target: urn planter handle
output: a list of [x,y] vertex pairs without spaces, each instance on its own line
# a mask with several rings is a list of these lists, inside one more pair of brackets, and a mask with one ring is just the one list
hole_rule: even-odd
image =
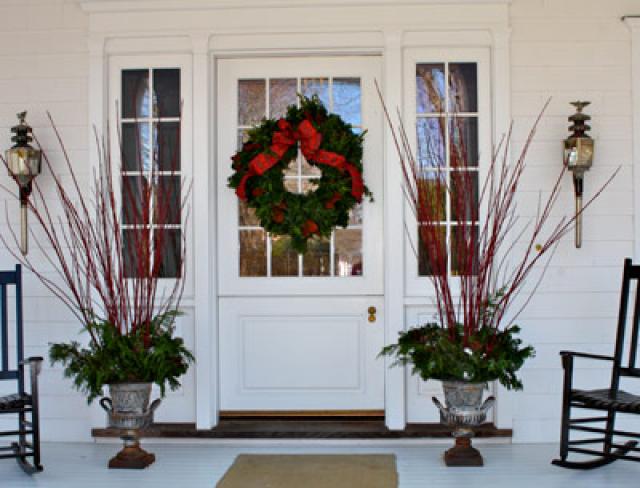
[[112,400],[108,397],[103,397],[99,402],[100,406],[108,413],[110,414],[111,413],[113,409]]
[[485,413],[494,405],[496,400],[494,396],[489,396],[484,402],[480,408],[481,411]]
[[161,399],[159,398],[152,402],[147,412],[145,413],[148,415],[152,414],[159,406],[161,403]]

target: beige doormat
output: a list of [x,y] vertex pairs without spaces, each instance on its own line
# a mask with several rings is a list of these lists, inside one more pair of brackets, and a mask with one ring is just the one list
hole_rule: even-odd
[[217,488],[398,488],[395,455],[250,455],[244,454],[238,456],[232,465],[217,485]]

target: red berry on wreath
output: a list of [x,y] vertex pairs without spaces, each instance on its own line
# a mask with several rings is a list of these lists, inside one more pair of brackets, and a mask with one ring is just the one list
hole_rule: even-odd
[[284,212],[281,210],[275,210],[272,214],[272,219],[276,224],[280,224],[284,222],[285,216]]
[[326,209],[333,209],[338,201],[341,200],[342,196],[339,192],[335,192],[332,198],[326,202],[324,206],[325,206]]
[[245,152],[249,152],[257,150],[261,148],[260,144],[254,143],[246,142],[243,144],[242,151]]
[[306,237],[310,236],[319,232],[319,228],[316,222],[310,219],[308,219],[303,225],[301,231],[302,229],[302,234]]
[[259,197],[265,193],[264,189],[260,188],[256,188],[252,190],[252,195],[255,197]]

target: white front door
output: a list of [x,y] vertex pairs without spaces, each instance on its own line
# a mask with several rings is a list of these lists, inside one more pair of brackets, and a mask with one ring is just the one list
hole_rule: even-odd
[[[376,358],[384,342],[382,226],[382,122],[380,104],[375,93],[374,80],[380,78],[380,58],[372,56],[362,57],[330,57],[231,59],[218,61],[217,130],[219,309],[220,407],[222,411],[380,410],[384,409],[384,361]],[[330,239],[313,242],[305,255],[298,255],[290,249],[286,238],[268,235],[261,229],[252,212],[240,205],[234,191],[226,186],[231,170],[230,158],[235,152],[246,130],[266,116],[276,118],[282,115],[287,106],[296,102],[298,93],[306,95],[317,94],[331,112],[337,113],[353,125],[356,131],[366,130],[364,160],[364,180],[374,194],[375,202],[365,201],[353,214],[348,228],[337,228]],[[293,192],[303,192],[312,187],[320,173],[299,157],[286,172],[286,184]]]

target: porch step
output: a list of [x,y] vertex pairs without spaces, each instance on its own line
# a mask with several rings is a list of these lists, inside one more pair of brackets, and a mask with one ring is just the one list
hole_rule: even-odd
[[[349,417],[341,418],[245,418],[222,419],[215,428],[208,430],[197,430],[194,423],[156,423],[142,432],[142,437],[151,438],[252,439],[389,439],[412,438],[445,438],[451,436],[451,430],[437,423],[421,424],[408,424],[403,431],[389,430],[384,424],[384,419],[358,418]],[[512,429],[498,429],[491,423],[484,423],[476,429],[476,437],[485,438],[511,438]],[[118,437],[118,429],[97,428],[92,430],[92,435],[97,438]]]

